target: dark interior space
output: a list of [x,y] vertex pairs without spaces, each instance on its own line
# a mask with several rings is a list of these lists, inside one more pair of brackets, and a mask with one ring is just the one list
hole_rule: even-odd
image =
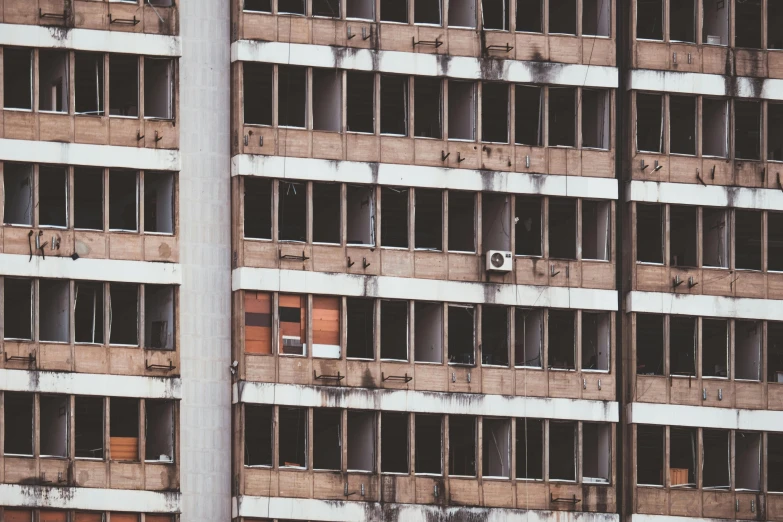
[[577,200],[572,198],[564,198],[550,197],[549,202],[549,257],[561,259],[576,259],[577,210]]
[[32,64],[32,53],[31,49],[4,47],[3,51],[4,103],[4,109],[19,109],[32,110],[32,87],[33,83]]
[[312,0],[312,15],[321,17],[338,18],[340,17],[340,4],[339,0]]
[[697,262],[698,229],[697,225],[698,215],[698,207],[670,205],[670,223],[677,225],[670,228],[670,265],[676,267],[697,267]]
[[608,90],[598,89],[583,89],[581,95],[582,122],[581,126],[582,134],[582,147],[605,150],[609,149],[610,143],[610,103],[611,97]]
[[637,0],[637,18],[636,35],[638,39],[653,40],[663,40],[663,0]]
[[715,99],[704,97],[702,99],[702,123],[701,127],[702,135],[702,155],[716,157],[724,158],[728,157],[728,141],[729,135],[728,128],[729,112],[727,99]]
[[762,211],[744,210],[735,209],[735,266],[737,269],[762,270]]
[[305,0],[278,0],[278,13],[282,14],[286,14],[305,15]]
[[549,33],[576,35],[577,29],[577,4],[576,0],[549,0]]
[[175,201],[174,174],[170,172],[158,172],[146,171],[144,182],[144,231],[153,233],[166,234],[173,234],[174,230],[175,210]]
[[394,360],[408,360],[408,303],[404,301],[380,300],[381,311],[380,328],[380,351],[381,359]]
[[110,303],[109,312],[110,316],[109,329],[110,334],[109,339],[110,344],[119,345],[138,345],[138,284],[109,283]]
[[371,473],[375,471],[376,419],[376,411],[347,410],[347,470],[352,471],[367,472]]
[[728,233],[729,225],[728,214],[726,208],[720,207],[702,207],[702,266],[728,268]]
[[291,241],[302,242],[306,241],[307,201],[306,184],[301,182],[286,182],[282,181],[279,183],[278,212],[278,239],[281,241]]
[[581,339],[582,341],[581,368],[584,370],[598,370],[605,371],[609,370],[609,361],[611,320],[609,313],[582,311]]
[[669,338],[670,375],[695,376],[695,364],[696,342],[697,335],[696,326],[696,319],[692,317],[675,316],[673,314],[670,318],[670,336]]
[[104,340],[104,288],[103,283],[77,281],[75,285],[75,302],[74,309],[75,343],[103,344]]
[[582,259],[609,261],[611,254],[611,225],[612,215],[610,201],[602,201],[582,199]]
[[509,358],[508,309],[504,306],[483,305],[482,310],[482,331],[481,356],[483,365],[487,365],[508,366]]
[[273,417],[273,406],[267,405],[245,404],[245,427],[244,440],[245,466],[273,466],[273,460],[272,455],[273,447],[273,434],[274,430]]
[[[375,0],[346,0],[346,16],[348,19],[352,19],[375,20]],[[338,0],[332,0],[336,2]]]
[[70,68],[69,53],[66,51],[39,49],[38,68],[38,77],[39,91],[38,102],[40,111],[67,113],[69,109],[69,87],[70,81],[69,74]]
[[515,143],[532,146],[541,146],[543,142],[542,138],[543,132],[542,110],[543,104],[542,88],[535,86],[529,86],[515,85]]
[[146,349],[173,350],[175,346],[175,334],[176,330],[174,309],[175,291],[173,286],[146,284],[144,302],[144,344]]
[[475,252],[475,193],[464,191],[448,191],[448,247],[449,251],[458,252]]
[[306,67],[283,65],[278,65],[278,126],[282,127],[305,128],[307,93]]
[[697,452],[698,442],[698,433],[696,428],[683,428],[671,426],[670,429],[670,462],[669,460],[671,486],[675,486],[696,487],[696,480]]
[[341,467],[342,446],[341,433],[341,421],[342,415],[340,409],[328,408],[313,408],[313,468],[317,470],[328,470],[339,471]]
[[[762,0],[741,0],[734,3],[735,11],[735,47],[740,48],[761,49],[762,22]],[[777,27],[775,31],[779,32],[781,28]],[[774,1],[769,3],[778,3]]]
[[110,437],[139,437],[139,399],[118,397],[110,397]]
[[516,7],[516,23],[515,27],[517,32],[526,32],[539,33],[543,32],[542,29],[543,0],[517,0]]
[[637,368],[636,370],[638,375],[664,375],[664,316],[656,314],[636,314],[636,360]]
[[145,451],[145,460],[153,462],[160,462],[169,463],[174,462],[175,456],[175,406],[173,400],[158,400],[146,399],[145,404],[145,434],[146,438]]
[[482,420],[482,472],[484,477],[494,477],[509,478],[511,471],[511,419],[503,418],[493,418],[484,416]]
[[75,418],[74,422],[75,434],[75,457],[80,458],[89,458],[102,459],[104,455],[104,397],[75,396]]
[[264,178],[250,177],[243,177],[244,191],[244,237],[251,239],[272,239],[272,180]]
[[448,358],[449,362],[454,364],[475,365],[475,308],[472,306],[454,305],[448,305]]
[[30,393],[13,392],[5,391],[4,396],[4,425],[14,429],[5,429],[4,451],[5,455],[33,455],[34,408],[33,404],[34,394]]
[[656,485],[663,486],[665,426],[636,424],[636,436],[637,440],[636,455],[637,463],[636,467],[637,481],[637,485]]
[[567,87],[559,88],[549,87],[549,146],[555,146],[576,147],[576,89]]
[[728,321],[724,320],[702,318],[702,375],[705,377],[728,377]]
[[111,116],[139,117],[139,66],[138,57],[134,55],[116,54],[110,54],[109,59],[109,112]]
[[288,467],[307,468],[307,408],[302,408],[280,407],[278,424],[279,428],[278,447],[278,465],[281,467]]
[[543,348],[544,330],[543,326],[544,322],[544,314],[542,309],[523,308],[519,307],[514,309],[515,317],[515,367],[528,367],[541,368],[543,364],[542,359]]
[[254,62],[243,62],[243,100],[244,124],[273,125],[273,78],[274,66],[270,64]]
[[137,189],[138,175],[136,171],[116,170],[110,170],[109,179],[109,226],[110,230],[130,231],[138,231],[138,193]]
[[[783,104],[779,103],[773,103],[769,102],[767,108],[768,108],[767,137],[768,160],[779,161],[783,161]],[[780,31],[781,36],[783,39],[783,31]],[[780,9],[783,11],[783,2]],[[783,20],[781,26],[783,28]]]
[[408,248],[409,189],[400,187],[381,187],[381,246],[385,247]]
[[[779,470],[783,465],[783,433],[767,433],[767,446],[768,470]],[[773,492],[783,492],[783,473],[768,473],[767,479],[768,481],[768,491]]]
[[611,32],[611,12],[612,4],[610,0],[583,0],[582,25],[582,34],[589,36],[600,36],[609,37]]
[[39,224],[42,226],[67,227],[68,223],[68,176],[67,169],[63,167],[54,167],[41,165],[39,168],[39,200],[38,204],[39,214]]
[[508,135],[509,131],[509,86],[505,83],[483,83],[482,88],[482,142],[508,143],[509,139]]
[[448,80],[448,138],[452,140],[463,140],[472,141],[476,139],[477,125],[477,100],[478,92],[476,82],[468,81],[464,81]]
[[74,225],[75,229],[96,230],[103,230],[103,170],[99,168],[74,167]]
[[313,211],[313,242],[317,243],[340,244],[341,204],[341,185],[338,183],[326,183],[314,182],[312,186]]
[[696,97],[688,96],[680,96],[670,95],[670,152],[673,154],[696,155]]
[[351,132],[374,133],[374,125],[375,115],[374,95],[375,91],[374,84],[375,73],[371,72],[355,71],[347,71],[347,107],[346,111],[347,115],[347,129]]
[[450,27],[477,28],[477,3],[473,0],[449,0],[448,5],[448,21]]
[[761,352],[762,344],[762,332],[763,330],[762,321],[745,321],[735,320],[734,333],[734,359],[735,363],[734,370],[734,379],[739,380],[761,381],[761,376],[762,356]]
[[704,429],[702,437],[703,441],[703,488],[711,488],[730,489],[730,430],[724,430]]
[[575,312],[571,310],[563,310],[549,309],[548,336],[548,363],[550,368],[571,370],[575,369],[575,355],[576,349],[575,326]]
[[40,456],[68,457],[69,451],[68,447],[69,437],[70,395],[47,395],[42,394],[39,397],[40,409],[39,422]]
[[[408,136],[408,77],[399,75],[380,75],[380,130],[381,134],[401,136]],[[401,0],[392,0],[393,2],[397,3]]]
[[104,59],[103,54],[97,53],[75,52],[74,83],[75,105],[75,114],[104,115]]
[[435,189],[424,189],[420,188],[415,191],[415,249],[442,251],[442,228],[443,204],[442,191]]
[[[338,69],[313,67],[311,71],[311,91],[318,94],[312,98],[312,129],[317,131],[340,132],[343,128],[342,122],[343,112],[343,71]],[[372,92],[362,94],[362,97],[372,96]]]
[[767,25],[768,49],[783,49],[783,33],[780,29],[783,25],[783,3],[774,1],[767,1]]
[[735,100],[734,103],[735,137],[735,157],[738,159],[753,160],[757,160],[761,159],[760,155],[761,139],[761,106],[760,102]]
[[21,279],[5,277],[3,293],[4,297],[4,308],[3,312],[4,324],[4,338],[9,339],[32,340],[32,319],[33,315],[32,308],[33,304],[32,287],[32,280],[28,279]]
[[542,226],[541,219],[542,213],[541,208],[542,198],[538,196],[517,195],[515,202],[515,212],[516,222],[515,227],[516,241],[515,245],[516,255],[537,256],[541,256],[542,252]]
[[441,118],[442,108],[442,83],[440,78],[435,78],[416,76],[414,78],[414,136],[441,139],[442,137],[442,122]]
[[663,96],[654,94],[636,93],[636,139],[637,151],[650,152],[662,152],[662,108]]
[[549,477],[551,480],[576,481],[576,445],[577,423],[573,421],[559,421],[549,420]]
[[46,342],[56,342],[67,343],[70,339],[70,319],[69,315],[70,303],[70,286],[69,281],[60,279],[40,279],[38,289],[39,298],[38,305],[39,341]]
[[435,474],[440,475],[442,471],[442,415],[437,415],[415,414],[415,473],[420,474]]
[[441,25],[441,0],[416,0],[414,3],[414,23],[419,24]]
[[768,212],[767,243],[767,267],[768,271],[783,271],[783,213],[775,212]]
[[490,30],[500,30],[507,31],[510,27],[510,17],[509,0],[481,0],[481,5],[483,21],[483,28]]
[[670,3],[670,41],[695,43],[696,27],[696,9],[694,0],[678,0]]
[[408,4],[407,0],[381,0],[380,5],[380,20],[383,22],[393,22],[407,24],[408,22]]
[[783,383],[783,322],[777,322],[769,321],[767,324],[767,352],[768,382],[777,383]]
[[174,62],[170,59],[144,57],[144,118],[172,119],[174,114],[173,107],[174,100],[173,85],[173,74]]
[[[735,431],[735,457],[736,463],[735,490],[759,491],[761,484],[762,453],[761,451],[762,445],[761,441],[763,434],[759,432],[749,432]],[[779,469],[770,467],[770,469]]]
[[516,421],[516,478],[521,479],[543,480],[544,431],[544,421],[541,419],[527,418],[518,418]]
[[664,248],[663,242],[664,230],[664,206],[660,204],[648,204],[636,203],[636,229],[637,261],[648,263],[663,264]]
[[358,185],[348,184],[346,188],[346,240],[349,245],[353,244],[375,246],[375,188],[370,185]]
[[406,412],[391,412],[385,411],[381,413],[381,473],[398,473],[407,474],[409,471],[409,452],[408,448],[409,432],[409,414]]
[[271,13],[272,9],[271,6],[272,0],[244,0],[244,10],[249,11]]
[[347,300],[347,344],[346,353],[348,358],[374,359],[374,299],[366,298],[355,298],[349,297]]
[[32,226],[33,222],[33,168],[32,164],[13,163],[5,162],[3,176],[3,201],[4,205],[3,224],[22,225]]
[[476,476],[476,465],[477,451],[476,442],[477,434],[476,423],[477,419],[473,416],[461,415],[449,415],[449,475],[454,476]]

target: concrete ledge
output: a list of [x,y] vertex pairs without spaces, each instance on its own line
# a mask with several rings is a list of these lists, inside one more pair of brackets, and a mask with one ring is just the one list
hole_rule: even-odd
[[628,186],[626,190],[628,201],[634,201],[646,203],[664,203],[682,205],[696,205],[714,207],[723,207],[762,210],[783,210],[783,191],[776,189],[733,187],[714,185],[705,186],[698,184],[644,181],[634,180]]
[[627,423],[632,424],[650,424],[654,425],[696,427],[750,431],[780,431],[783,424],[783,411],[755,410],[749,410],[730,408],[644,403],[635,402],[627,405]]
[[7,507],[40,508],[67,509],[98,511],[109,511],[143,513],[179,513],[181,509],[181,494],[177,492],[155,492],[151,491],[66,487],[52,487],[0,484],[0,505]]
[[761,299],[700,295],[636,291],[630,291],[626,297],[626,312],[650,313],[744,319],[772,320],[776,321],[783,317],[783,300]]
[[153,399],[182,399],[181,378],[76,373],[72,372],[60,372],[0,369],[0,391],[52,393],[95,396],[127,397]]

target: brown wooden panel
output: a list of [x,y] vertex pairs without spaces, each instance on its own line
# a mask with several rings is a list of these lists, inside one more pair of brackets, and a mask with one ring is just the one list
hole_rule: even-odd
[[173,522],[173,515],[159,515],[145,514],[145,522]]
[[[300,353],[300,349],[295,344],[304,344],[306,341],[306,300],[305,296],[297,295],[281,294],[279,297],[279,335],[278,344],[281,353]],[[283,341],[287,337],[287,343],[292,346],[286,347]],[[298,313],[298,322],[296,319]]]
[[272,354],[272,297],[271,293],[261,292],[244,291],[244,296],[245,318],[244,316],[245,334],[245,352],[257,354]]
[[727,491],[703,491],[703,517],[728,518],[733,518],[735,512],[734,493]]
[[41,510],[39,517],[39,522],[67,522],[67,511]]
[[111,512],[110,515],[111,522],[139,522],[139,515],[134,513],[121,513]]
[[110,452],[112,460],[121,460],[134,461],[138,460],[138,448],[139,442],[138,437],[110,437]]
[[6,508],[4,511],[4,522],[32,522],[32,510],[24,510],[10,509]]
[[340,301],[339,297],[313,296],[313,316],[312,320],[313,336],[313,344],[340,345]]
[[103,522],[103,517],[102,513],[96,513],[77,512],[75,515],[74,522]]
[[646,488],[636,487],[636,513],[645,514],[667,515],[668,511],[668,492],[661,488]]

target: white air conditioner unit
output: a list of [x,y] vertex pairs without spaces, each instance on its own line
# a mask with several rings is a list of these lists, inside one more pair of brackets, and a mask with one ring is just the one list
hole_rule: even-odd
[[486,252],[486,270],[490,272],[511,272],[513,257],[511,252],[505,251],[490,250]]

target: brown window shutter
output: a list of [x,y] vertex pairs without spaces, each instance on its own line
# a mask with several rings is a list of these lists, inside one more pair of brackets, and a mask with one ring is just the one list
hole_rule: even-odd
[[270,293],[246,291],[244,296],[245,316],[245,352],[259,354],[272,354],[272,297]]

